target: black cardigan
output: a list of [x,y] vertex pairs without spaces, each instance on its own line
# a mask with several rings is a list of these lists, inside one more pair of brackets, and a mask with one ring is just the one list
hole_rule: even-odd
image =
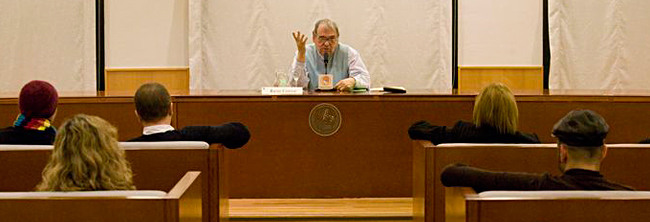
[[495,129],[491,127],[484,127],[478,128],[472,123],[459,121],[451,128],[444,126],[435,126],[423,120],[412,125],[409,129],[409,135],[411,139],[418,140],[429,140],[435,145],[443,143],[540,143],[540,142],[536,134],[532,134],[517,132],[514,134],[508,134],[500,133]]
[[168,132],[145,135],[129,140],[130,141],[204,141],[210,144],[217,143],[223,144],[226,147],[232,149],[241,147],[249,141],[250,137],[250,133],[247,127],[240,123],[228,123],[217,126],[189,126],[185,127],[180,130],[166,131]]

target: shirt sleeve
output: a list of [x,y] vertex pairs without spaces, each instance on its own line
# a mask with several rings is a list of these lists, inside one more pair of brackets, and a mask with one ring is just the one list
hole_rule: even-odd
[[210,144],[219,143],[223,145],[228,148],[232,149],[241,147],[249,141],[250,137],[250,133],[247,127],[240,123],[227,123],[222,125],[216,126],[187,126],[180,130],[181,134],[183,134],[186,139],[192,141],[204,141]]
[[309,78],[307,74],[305,63],[306,62],[299,62],[297,59],[298,52],[296,50],[293,60],[290,71],[291,75],[291,77],[289,81],[290,85],[296,87],[301,87],[305,90],[308,86],[309,82]]
[[472,167],[462,164],[457,163],[457,164],[448,165],[443,170],[440,178],[443,185],[449,187],[472,187],[476,192],[480,192],[492,190],[538,190],[542,180],[542,175],[527,173],[503,172],[494,172]]
[[360,54],[356,50],[349,46],[348,58],[349,66],[349,71],[350,77],[354,78],[356,82],[355,84],[355,88],[370,88],[371,82],[369,73],[366,67],[361,58]]

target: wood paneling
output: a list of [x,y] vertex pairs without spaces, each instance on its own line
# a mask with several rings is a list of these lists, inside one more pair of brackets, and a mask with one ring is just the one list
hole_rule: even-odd
[[453,187],[448,189],[446,199],[457,199],[458,201],[449,204],[457,205],[456,207],[465,209],[454,216],[447,213],[447,222],[508,222],[531,221],[560,222],[568,221],[577,222],[610,221],[643,222],[650,216],[650,211],[645,210],[650,206],[650,200],[646,197],[629,197],[605,198],[601,199],[593,197],[583,198],[556,196],[535,197],[489,198],[480,197],[470,188]]
[[508,86],[514,93],[541,93],[543,90],[543,67],[539,66],[530,66],[532,67],[522,66],[485,67],[477,66],[463,66],[458,68],[458,88],[459,92],[478,92],[487,85],[494,82],[500,82]]
[[[126,158],[130,163],[134,175],[133,179],[137,189],[146,190],[170,190],[187,171],[201,171],[203,176],[202,183],[203,190],[201,191],[203,202],[204,221],[216,222],[221,221],[227,221],[228,193],[224,192],[226,188],[225,165],[220,164],[219,160],[223,157],[223,147],[214,144],[210,149],[126,149]],[[0,179],[0,191],[33,191],[41,179],[41,173],[49,159],[51,150],[28,150],[30,146],[25,146],[25,150],[0,151],[0,170]]]
[[[436,106],[426,102],[410,102],[405,98],[394,101],[388,101],[371,97],[324,96],[273,98],[243,98],[238,101],[215,99],[207,102],[204,98],[178,98],[174,101],[178,111],[178,126],[222,124],[229,121],[239,121],[248,126],[251,133],[251,139],[247,145],[240,149],[226,150],[230,163],[230,196],[236,198],[284,198],[401,197],[410,196],[411,172],[411,151],[407,148],[409,141],[407,133],[408,127],[417,120],[428,119],[435,113],[457,114],[452,118],[437,115],[433,115],[434,119],[443,124],[451,124],[458,118],[468,119],[470,117],[465,110],[471,110],[471,102],[440,101]],[[343,122],[338,132],[331,137],[323,137],[313,133],[309,127],[308,116],[313,107],[324,102],[332,103],[341,110]]]
[[105,74],[105,88],[108,95],[115,93],[122,94],[127,93],[134,94],[138,87],[143,84],[149,82],[157,82],[163,84],[171,94],[184,94],[189,92],[189,67],[183,67],[181,68],[107,68]]
[[79,221],[93,221],[104,222],[115,221],[134,222],[149,221],[172,222],[196,222],[201,221],[201,180],[199,172],[188,172],[181,178],[174,179],[178,182],[168,192],[166,196],[160,198],[134,197],[73,197],[7,198],[0,198],[0,208],[2,212],[0,216],[0,221],[21,221],[30,222],[51,221],[56,222]]
[[233,220],[251,220],[255,219],[264,220],[281,220],[285,221],[318,220],[322,220],[333,219],[337,221],[347,219],[360,221],[411,220],[412,205],[411,198],[341,198],[331,199],[230,199],[230,214]]
[[[251,141],[241,149],[228,150],[230,190],[231,197],[240,198],[406,197],[412,195],[412,171],[413,157],[407,130],[416,121],[425,120],[437,125],[451,126],[458,120],[471,121],[474,94],[436,94],[412,91],[406,94],[372,94],[320,93],[292,96],[263,96],[258,92],[216,91],[173,96],[175,110],[172,125],[179,127],[191,125],[216,125],[231,121],[239,121],[247,125],[252,134]],[[519,129],[525,132],[536,133],[542,142],[549,143],[556,142],[550,133],[553,125],[569,111],[578,108],[592,109],[602,115],[610,125],[611,130],[606,141],[610,143],[634,143],[650,135],[650,124],[646,115],[650,107],[650,94],[628,95],[606,95],[595,91],[582,95],[560,94],[516,95],[520,114]],[[140,136],[142,128],[135,115],[132,96],[89,96],[83,97],[65,96],[60,98],[59,109],[54,125],[58,126],[68,117],[77,113],[87,113],[105,118],[118,128],[121,141]],[[322,137],[312,133],[307,120],[310,110],[319,103],[331,103],[340,108],[343,120],[341,130],[331,137]],[[11,125],[18,113],[17,98],[0,98],[0,121],[6,126]]]

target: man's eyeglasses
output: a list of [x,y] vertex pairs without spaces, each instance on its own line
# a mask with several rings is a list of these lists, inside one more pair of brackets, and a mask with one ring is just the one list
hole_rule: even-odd
[[334,36],[330,37],[319,36],[318,38],[317,38],[320,43],[323,43],[328,42],[332,44],[336,42],[337,39],[338,38]]

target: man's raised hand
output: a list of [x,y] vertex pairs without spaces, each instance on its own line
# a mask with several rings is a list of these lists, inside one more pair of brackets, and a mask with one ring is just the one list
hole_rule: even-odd
[[298,52],[297,59],[300,62],[305,62],[305,55],[306,51],[305,46],[307,41],[307,37],[299,31],[297,31],[292,33],[294,40],[295,40]]

